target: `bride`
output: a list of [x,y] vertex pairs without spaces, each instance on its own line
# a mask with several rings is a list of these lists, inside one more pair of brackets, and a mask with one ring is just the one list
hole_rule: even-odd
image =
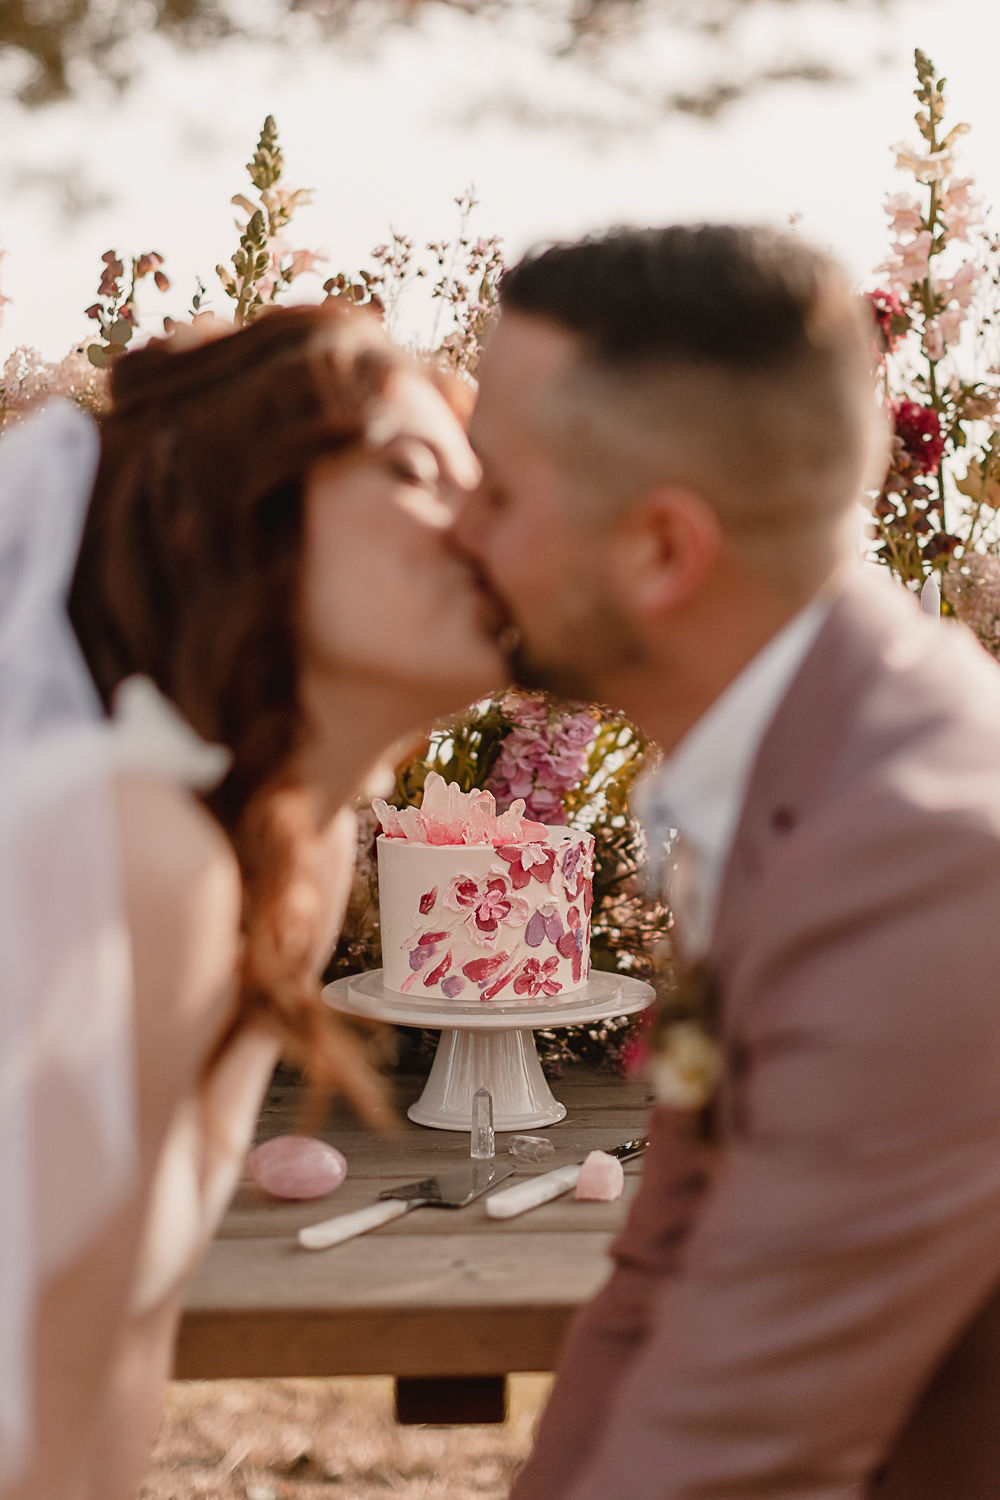
[[0,440],[0,1224],[0,1495],[5,1500],[112,1500],[135,1493],[159,1410],[184,1280],[205,1248],[234,1185],[272,1069],[282,1050],[377,1114],[381,1097],[359,1054],[321,1006],[318,980],[342,918],[355,847],[351,802],[371,765],[402,735],[498,686],[504,675],[493,608],[448,541],[451,515],[478,478],[449,390],[394,349],[370,318],[329,306],[280,310],[192,348],[156,342],[114,364],[111,408],[98,427],[74,408],[56,402]]

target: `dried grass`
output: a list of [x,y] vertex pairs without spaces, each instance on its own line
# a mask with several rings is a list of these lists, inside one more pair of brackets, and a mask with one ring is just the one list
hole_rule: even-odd
[[394,1420],[391,1379],[304,1379],[175,1383],[168,1387],[165,1412],[149,1475],[140,1491],[139,1500],[394,1500],[502,1500],[530,1446],[532,1430],[549,1390],[550,1376],[521,1375],[510,1378],[508,1421],[498,1426],[401,1427]]

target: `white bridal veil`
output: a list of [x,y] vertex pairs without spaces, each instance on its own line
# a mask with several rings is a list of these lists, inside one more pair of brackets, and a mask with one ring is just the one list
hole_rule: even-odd
[[32,1326],[40,1288],[81,1251],[129,1191],[137,1163],[134,1099],[131,951],[120,882],[111,775],[128,768],[157,773],[195,790],[220,782],[232,758],[227,748],[207,745],[146,678],[130,677],[117,691],[112,720],[105,716],[66,612],[66,600],[100,455],[96,424],[70,403],[56,401],[0,438],[0,1487],[22,1468],[32,1437]]
[[98,430],[89,418],[69,404],[56,402],[0,439],[0,1484],[20,1469],[31,1434],[32,1319],[40,1286],[81,1249],[127,1190],[134,1165],[130,953],[119,888],[110,800],[111,735],[64,609],[99,454]]

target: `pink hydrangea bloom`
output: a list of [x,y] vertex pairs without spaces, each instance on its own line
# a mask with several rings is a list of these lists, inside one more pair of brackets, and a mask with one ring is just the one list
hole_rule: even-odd
[[515,798],[523,798],[529,815],[544,823],[560,823],[565,815],[565,797],[580,782],[585,772],[589,750],[597,731],[596,722],[589,713],[581,711],[564,714],[552,712],[541,699],[509,695],[503,706],[515,723],[503,743],[489,782],[501,807]]

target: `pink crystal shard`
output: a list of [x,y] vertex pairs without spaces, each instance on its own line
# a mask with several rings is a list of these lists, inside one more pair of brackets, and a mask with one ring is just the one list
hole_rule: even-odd
[[575,1191],[576,1200],[613,1201],[622,1194],[624,1182],[624,1174],[621,1162],[602,1151],[591,1151],[581,1167]]
[[277,1136],[252,1149],[247,1162],[253,1179],[262,1190],[277,1198],[297,1200],[314,1199],[328,1194],[342,1183],[347,1173],[347,1164],[342,1152],[318,1139],[295,1135]]
[[524,818],[525,802],[517,798],[506,813],[498,817],[494,796],[482,788],[463,793],[457,784],[445,782],[439,774],[432,772],[426,777],[422,807],[395,808],[379,798],[373,799],[372,805],[386,838],[403,838],[433,845],[512,845],[544,841],[548,835],[545,826]]

